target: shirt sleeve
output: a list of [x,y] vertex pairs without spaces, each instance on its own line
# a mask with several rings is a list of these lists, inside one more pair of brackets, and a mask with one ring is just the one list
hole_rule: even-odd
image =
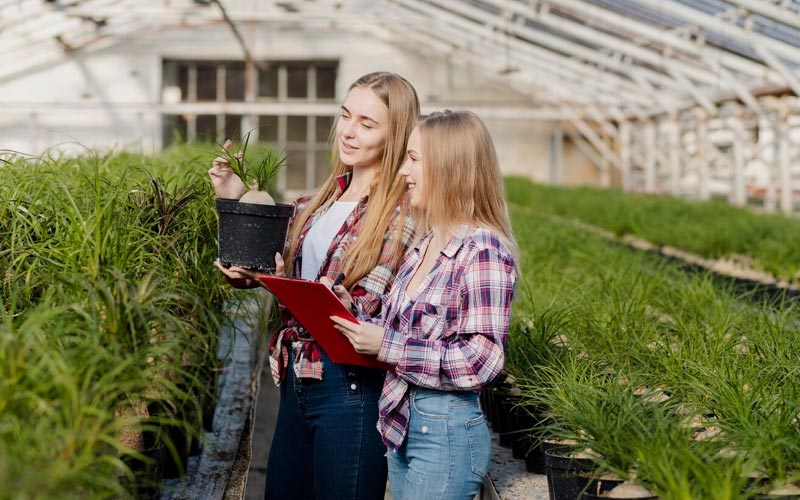
[[476,390],[491,381],[503,369],[510,319],[510,311],[516,280],[516,269],[512,258],[493,248],[479,250],[466,266],[461,287],[458,323],[454,334],[438,339],[414,339],[396,330],[387,329],[377,358],[394,366],[396,375],[419,387],[447,390]]

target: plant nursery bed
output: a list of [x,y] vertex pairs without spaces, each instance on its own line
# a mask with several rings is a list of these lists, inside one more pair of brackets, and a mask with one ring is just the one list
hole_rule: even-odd
[[[620,237],[611,232],[599,227],[580,221],[553,215],[547,215],[551,220],[564,224],[570,224],[580,229],[588,231],[601,236],[613,242],[636,250],[655,254],[675,262],[687,270],[695,272],[707,272],[717,277],[724,284],[731,284],[739,291],[752,294],[755,299],[771,302],[785,299],[800,300],[800,287],[778,279],[768,273],[743,266],[725,259],[707,259],[687,251],[666,245],[660,246],[638,237],[627,235]],[[522,207],[516,207],[520,209],[527,210]]]

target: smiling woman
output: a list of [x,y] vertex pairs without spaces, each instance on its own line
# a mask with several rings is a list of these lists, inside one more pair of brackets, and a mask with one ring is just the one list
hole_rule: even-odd
[[[309,280],[333,280],[342,272],[347,278],[338,288],[351,291],[354,310],[369,317],[380,312],[380,302],[413,235],[412,222],[402,201],[405,187],[397,172],[405,157],[406,143],[419,109],[415,89],[397,74],[381,72],[365,75],[350,86],[337,120],[332,139],[333,167],[330,175],[318,191],[295,201],[297,215],[291,225],[285,261],[276,255],[276,274]],[[383,370],[336,364],[286,308],[281,308],[281,324],[270,343],[270,364],[275,382],[281,386],[281,400],[267,471],[266,498],[383,499],[387,472],[385,449],[375,428]],[[235,267],[219,267],[235,286],[249,286],[257,275]],[[218,193],[223,192],[225,182],[217,182]]]
[[368,89],[356,87],[351,90],[341,108],[341,113],[336,125],[336,131],[340,160],[344,163],[360,168],[371,168],[380,164],[386,140],[388,125],[388,109],[373,91]]
[[[387,373],[380,401],[378,428],[387,448],[392,497],[397,500],[413,500],[421,498],[471,498],[477,493],[488,468],[491,446],[488,430],[478,403],[477,392],[496,377],[503,367],[510,319],[510,308],[517,277],[516,255],[496,153],[487,129],[474,113],[449,111],[424,117],[409,138],[406,161],[399,172],[410,189],[410,204],[419,214],[426,233],[406,254],[391,287],[383,299],[381,315],[375,318],[360,316],[358,324],[331,316],[336,328],[348,338],[358,353],[371,354],[395,369]],[[351,299],[344,289],[335,290],[346,305]]]

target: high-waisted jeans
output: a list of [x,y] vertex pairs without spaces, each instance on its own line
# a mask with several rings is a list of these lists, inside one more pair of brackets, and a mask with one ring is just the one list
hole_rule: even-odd
[[385,494],[387,471],[385,455],[386,451],[376,427],[378,415],[378,403],[385,372],[378,370],[336,364],[323,352],[324,373],[323,380],[297,379],[290,366],[280,388],[281,398],[275,431],[270,452],[266,479],[265,500],[303,500],[307,499],[356,500],[382,500]]
[[472,500],[478,492],[488,469],[491,451],[491,442],[489,431],[478,403],[478,395],[470,392],[448,392],[416,388],[411,390],[410,399],[410,416],[407,439],[399,451],[388,453],[389,481],[393,500],[433,500],[456,499]]

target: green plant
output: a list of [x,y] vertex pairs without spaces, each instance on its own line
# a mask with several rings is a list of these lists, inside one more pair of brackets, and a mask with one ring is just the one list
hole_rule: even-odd
[[[275,204],[271,196],[266,195],[265,191],[285,164],[286,157],[270,149],[263,149],[258,159],[254,161],[245,159],[250,137],[249,131],[242,140],[240,153],[231,153],[231,146],[230,142],[220,146],[218,152],[226,161],[230,169],[250,190],[239,200],[246,203]],[[256,195],[259,191],[265,194]]]

